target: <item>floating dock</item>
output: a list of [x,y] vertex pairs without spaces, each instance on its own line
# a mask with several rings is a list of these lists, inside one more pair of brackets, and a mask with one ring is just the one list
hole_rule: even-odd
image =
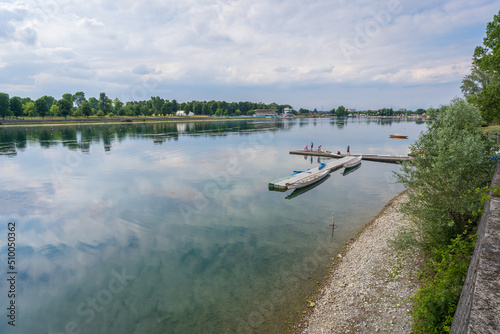
[[[320,172],[319,165],[306,171],[294,174],[275,180],[269,183],[269,188],[273,190],[285,191],[288,190],[288,184],[294,183]],[[322,171],[325,169],[329,170],[330,172],[340,168],[347,162],[354,158],[354,156],[349,156],[326,162],[324,167],[320,170]]]
[[402,155],[386,155],[364,154],[354,154],[349,156],[345,154],[338,155],[331,152],[323,151],[313,151],[297,150],[288,152],[291,154],[311,156],[319,156],[323,157],[336,158],[353,157],[358,155],[362,155],[362,160],[382,162],[389,163],[400,163],[404,161],[408,161],[414,159],[410,157]]

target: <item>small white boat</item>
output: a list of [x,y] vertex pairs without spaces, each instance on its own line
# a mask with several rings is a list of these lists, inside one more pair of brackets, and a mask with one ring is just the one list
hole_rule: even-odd
[[363,156],[357,156],[347,162],[343,165],[345,169],[352,168],[357,166],[361,163],[362,157]]
[[325,169],[317,173],[315,173],[296,182],[286,184],[287,188],[287,189],[291,189],[302,188],[308,186],[321,180],[327,176],[329,175],[330,171],[329,169]]

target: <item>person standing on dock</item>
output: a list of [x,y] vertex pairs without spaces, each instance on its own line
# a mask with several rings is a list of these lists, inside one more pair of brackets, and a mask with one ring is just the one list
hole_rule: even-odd
[[347,155],[350,155],[350,146],[348,146],[347,149]]
[[313,151],[313,142],[311,142],[311,151]]

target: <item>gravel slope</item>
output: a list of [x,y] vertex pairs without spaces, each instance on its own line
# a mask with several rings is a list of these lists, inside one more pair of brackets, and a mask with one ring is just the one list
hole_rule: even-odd
[[419,265],[419,260],[417,256],[411,259],[400,259],[389,248],[387,241],[396,234],[399,227],[407,223],[396,209],[401,202],[407,199],[404,193],[393,199],[369,225],[350,243],[345,248],[342,255],[338,255],[336,261],[340,261],[335,267],[323,290],[318,296],[312,311],[304,317],[302,324],[296,329],[296,333],[410,333],[412,318],[407,314],[410,304],[407,299],[415,293],[418,286],[415,278]]

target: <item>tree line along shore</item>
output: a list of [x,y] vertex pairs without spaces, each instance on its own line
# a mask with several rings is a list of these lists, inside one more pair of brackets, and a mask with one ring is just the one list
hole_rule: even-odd
[[251,116],[255,114],[255,110],[272,110],[278,114],[289,112],[296,115],[309,115],[328,114],[343,117],[350,115],[385,116],[426,115],[432,117],[437,114],[439,110],[434,108],[423,109],[419,108],[414,111],[403,108],[396,110],[392,108],[383,108],[375,110],[358,111],[341,106],[327,111],[310,110],[305,108],[293,109],[291,105],[285,104],[254,102],[199,101],[181,102],[165,99],[158,96],[152,97],[148,100],[122,102],[119,98],[111,99],[104,92],[99,94],[99,98],[91,97],[87,99],[84,92],[69,93],[63,94],[61,99],[46,95],[34,100],[29,97],[22,98],[17,96],[9,97],[9,94],[0,92],[0,115],[2,119],[6,117],[23,118],[49,117],[64,118],[70,117],[77,118],[94,116],[98,118],[119,116],[136,117],[162,117],[175,115],[182,110],[184,115],[205,116]]

